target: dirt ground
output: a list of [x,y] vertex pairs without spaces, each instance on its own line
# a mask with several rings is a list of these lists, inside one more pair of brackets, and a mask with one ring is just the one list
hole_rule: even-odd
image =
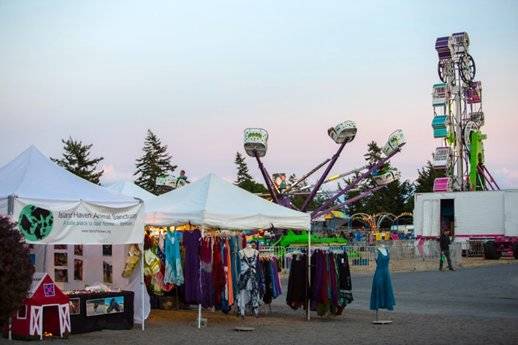
[[[308,345],[359,344],[457,344],[462,345],[493,344],[518,344],[518,265],[515,260],[493,262],[477,259],[469,259],[455,272],[438,272],[437,267],[429,271],[393,272],[392,277],[396,300],[395,311],[380,311],[379,318],[393,320],[392,324],[374,326],[375,312],[368,310],[372,280],[372,275],[367,272],[353,274],[353,302],[341,316],[320,318],[313,312],[311,321],[306,321],[304,310],[291,310],[285,303],[285,295],[281,295],[272,305],[272,312],[267,314],[268,309],[263,306],[259,318],[248,316],[243,320],[233,314],[226,315],[216,311],[203,311],[203,317],[207,319],[207,327],[196,329],[197,308],[179,311],[153,310],[143,331],[138,327],[128,331],[104,331],[73,335],[66,339],[57,339],[48,342],[59,345],[126,344],[186,344],[190,345],[235,344],[257,345],[262,344]],[[237,332],[235,327],[249,327],[254,330],[247,332]],[[8,340],[0,339],[0,344],[9,344]],[[11,344],[22,344],[17,341]]]
[[[204,313],[209,320],[207,327],[198,330],[194,325],[196,310],[176,312],[164,311],[153,311],[145,331],[136,328],[129,331],[103,331],[71,336],[64,340],[52,340],[50,344],[79,345],[104,344],[160,344],[191,345],[244,344],[248,345],[265,344],[284,344],[289,345],[310,344],[314,345],[353,344],[466,344],[515,344],[518,339],[518,328],[515,320],[507,319],[459,318],[398,313],[384,313],[383,317],[392,320],[393,324],[383,325],[373,325],[374,314],[368,311],[356,310],[347,310],[345,314],[339,317],[322,319],[317,317],[310,321],[305,321],[302,312],[288,315],[277,312],[257,318],[249,317],[242,321],[235,316],[226,316],[217,312]],[[234,327],[252,327],[254,331],[244,332],[237,332]],[[7,339],[0,342],[7,344]]]

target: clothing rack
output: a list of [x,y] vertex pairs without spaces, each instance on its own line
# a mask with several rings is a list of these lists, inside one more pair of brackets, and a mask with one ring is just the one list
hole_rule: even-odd
[[[209,228],[205,226],[200,226],[199,229],[201,231],[201,235],[200,240],[204,238],[211,238],[209,237],[216,238],[216,237],[223,238],[229,238],[236,235],[231,232],[237,233],[241,232],[237,230],[223,230],[219,229]],[[202,326],[202,306],[201,302],[198,306],[197,328],[200,329]],[[202,266],[200,263],[200,272],[199,270],[200,277],[199,281],[200,283],[200,291],[202,287],[202,281],[201,277],[202,273]]]
[[311,259],[312,255],[315,251],[320,250],[335,254],[340,254],[346,252],[345,245],[341,244],[323,244],[311,245],[311,237],[312,236],[308,235],[308,242],[307,246],[301,245],[293,245],[288,248],[295,250],[290,252],[287,251],[285,255],[294,254],[298,255],[303,254],[307,254],[307,267],[306,290],[306,297],[305,302],[306,314],[306,318],[308,321],[311,319],[310,312],[310,303],[309,290],[311,279]]

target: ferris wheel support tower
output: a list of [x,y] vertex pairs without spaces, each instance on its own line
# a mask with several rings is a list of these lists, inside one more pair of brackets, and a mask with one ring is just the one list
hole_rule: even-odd
[[483,142],[487,136],[481,132],[484,124],[484,114],[482,110],[482,89],[481,82],[474,80],[476,72],[475,61],[468,51],[470,42],[467,32],[460,32],[447,36],[437,38],[435,46],[438,53],[438,72],[441,83],[433,85],[433,101],[434,117],[432,124],[434,131],[434,138],[441,139],[441,145],[436,148],[432,162],[435,169],[444,171],[445,177],[439,178],[434,182],[434,191],[452,191],[499,190],[498,186],[484,164],[484,155]]

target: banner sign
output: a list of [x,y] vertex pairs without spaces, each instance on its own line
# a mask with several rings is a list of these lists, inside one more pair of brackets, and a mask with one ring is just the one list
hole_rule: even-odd
[[24,237],[27,243],[39,244],[123,244],[143,242],[144,217],[143,204],[137,204],[118,208],[84,202],[78,202],[60,203],[39,201],[17,198],[15,202],[13,215],[18,224],[18,228]]

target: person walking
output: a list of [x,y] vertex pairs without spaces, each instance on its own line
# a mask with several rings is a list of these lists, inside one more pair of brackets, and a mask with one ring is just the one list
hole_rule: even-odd
[[443,254],[446,259],[448,264],[449,271],[455,271],[451,263],[450,253],[449,250],[449,246],[451,242],[449,236],[449,231],[444,229],[441,233],[439,240],[440,244],[440,265],[439,270],[442,271],[443,269],[443,262],[444,264],[443,256]]

